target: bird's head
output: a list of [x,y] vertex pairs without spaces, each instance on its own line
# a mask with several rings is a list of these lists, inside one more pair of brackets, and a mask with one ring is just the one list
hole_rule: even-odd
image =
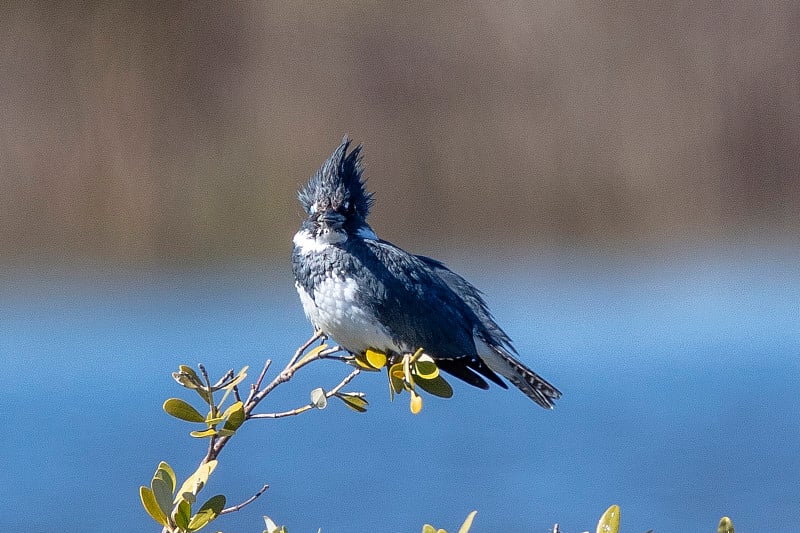
[[348,236],[372,231],[366,222],[372,202],[372,195],[366,191],[362,173],[360,144],[347,154],[350,141],[346,136],[340,145],[322,165],[299,192],[298,198],[309,217],[302,227],[312,234],[315,239],[331,243],[343,242]]

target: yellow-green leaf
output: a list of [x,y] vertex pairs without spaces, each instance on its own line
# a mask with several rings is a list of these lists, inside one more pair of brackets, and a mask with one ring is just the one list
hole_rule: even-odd
[[163,407],[164,411],[176,418],[190,422],[205,422],[205,417],[200,414],[193,406],[183,400],[176,398],[170,398],[164,402]]
[[295,364],[299,366],[304,364],[313,358],[317,357],[320,353],[328,348],[327,344],[324,343],[314,348],[304,355],[304,356]]
[[422,533],[437,533],[437,532],[436,528],[429,524],[425,524],[422,529]]
[[224,430],[234,431],[242,425],[245,419],[245,415],[242,401],[237,401],[237,402],[228,407],[222,416],[225,418]]
[[390,388],[394,394],[399,394],[405,388],[403,378],[402,363],[397,363],[390,368],[388,372],[389,376]]
[[416,415],[422,410],[423,402],[422,397],[417,394],[412,389],[410,392],[411,395],[410,406],[411,413]]
[[181,500],[175,509],[173,516],[174,521],[176,525],[180,528],[184,530],[188,529],[188,525],[190,520],[191,514],[191,506],[190,502],[185,500]]
[[202,382],[196,372],[191,367],[184,365],[179,365],[179,372],[173,372],[172,375],[175,380],[184,387],[192,389],[196,389],[203,386]]
[[335,396],[344,402],[344,404],[355,411],[362,413],[367,411],[368,402],[361,393],[337,393]]
[[158,505],[164,516],[170,516],[172,509],[172,492],[169,486],[169,482],[164,480],[158,475],[151,480],[151,490]]
[[179,499],[189,499],[185,497],[185,493],[189,493],[196,496],[207,482],[210,475],[215,469],[217,465],[217,460],[213,460],[199,466],[195,472],[185,480],[178,492],[175,500],[176,504]]
[[472,526],[473,521],[478,511],[472,511],[467,517],[464,522],[459,529],[457,533],[468,533]]
[[374,369],[380,369],[386,366],[387,360],[386,354],[372,349],[367,349],[365,355],[366,360],[370,366]]
[[247,376],[247,371],[249,367],[245,365],[234,378],[229,382],[225,384],[223,388],[227,389],[231,389],[235,386],[242,382]]
[[449,383],[440,375],[433,379],[425,379],[419,380],[415,383],[419,388],[435,396],[446,398],[451,398],[453,395],[453,390]]
[[157,501],[153,492],[150,488],[144,486],[140,486],[140,498],[144,508],[151,517],[158,523],[163,526],[168,526],[168,521],[166,515],[161,509]]
[[177,484],[177,479],[174,471],[168,463],[163,461],[159,463],[156,472],[156,476],[163,472],[161,478],[168,482],[170,492],[173,493]]
[[226,500],[225,495],[216,495],[203,504],[196,514],[191,518],[187,529],[194,531],[200,529],[216,518],[224,508]]
[[426,380],[434,379],[439,376],[439,368],[430,356],[426,354],[422,354],[417,360],[414,366],[415,372],[417,377]]
[[718,527],[718,533],[734,533],[734,527],[730,518],[726,516],[720,520]]
[[194,431],[190,432],[190,436],[197,438],[208,438],[217,435],[217,430],[210,428],[205,430],[199,431]]
[[599,520],[596,531],[598,533],[618,533],[620,522],[620,509],[618,505],[611,505],[604,513]]

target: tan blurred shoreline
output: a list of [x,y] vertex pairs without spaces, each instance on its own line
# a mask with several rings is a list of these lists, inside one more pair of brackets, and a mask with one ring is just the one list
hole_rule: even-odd
[[103,3],[61,4],[13,2],[0,7],[0,263],[94,259],[113,262],[202,262],[284,255],[301,216],[294,192],[347,133],[365,145],[365,164],[377,201],[373,224],[380,234],[412,248],[494,243],[530,247],[575,243],[607,246],[702,241],[792,237],[800,228],[800,9],[795,3],[675,3],[671,5],[501,2],[490,5],[457,3],[419,9],[387,3]]

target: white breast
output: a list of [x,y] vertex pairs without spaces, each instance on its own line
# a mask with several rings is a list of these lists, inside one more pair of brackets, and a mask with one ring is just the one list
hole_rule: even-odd
[[[391,337],[381,325],[370,310],[363,308],[357,298],[359,288],[357,282],[351,278],[344,278],[331,274],[315,285],[313,299],[300,284],[295,283],[306,315],[315,327],[330,336],[341,346],[354,353],[363,353],[368,347],[385,352],[393,351],[400,352],[399,348],[393,343]],[[322,252],[331,244],[321,242],[305,232],[298,232],[293,241],[303,255]]]
[[296,285],[305,313],[314,326],[329,335],[341,346],[355,353],[363,353],[368,347],[385,352],[391,351],[400,352],[399,348],[392,342],[391,338],[369,310],[365,309],[356,301],[357,285],[353,279],[340,280],[333,277],[329,277],[315,287],[313,300],[301,285]]

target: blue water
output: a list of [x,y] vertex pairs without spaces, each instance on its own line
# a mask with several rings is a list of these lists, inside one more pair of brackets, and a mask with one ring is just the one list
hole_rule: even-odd
[[[593,530],[598,516],[612,503],[622,506],[622,531],[713,531],[721,515],[731,516],[738,531],[797,531],[800,518],[800,319],[800,253],[793,248],[753,249],[742,247],[622,257],[565,252],[506,263],[475,264],[453,256],[448,262],[479,285],[525,360],[562,390],[564,397],[553,412],[545,412],[514,390],[481,391],[453,381],[456,393],[451,401],[427,397],[421,415],[410,415],[406,396],[390,404],[383,374],[363,374],[348,388],[368,393],[370,411],[360,416],[335,402],[326,410],[288,419],[249,422],[225,451],[205,495],[225,492],[232,503],[246,499],[265,482],[272,487],[256,503],[215,523],[213,531],[262,531],[262,513],[290,526],[292,532],[339,531],[412,532],[426,522],[453,530],[473,508],[479,510],[473,531],[546,532],[557,521],[565,533]],[[286,268],[232,265],[198,270],[118,270],[70,267],[4,271],[0,305],[0,370],[6,430],[1,442],[0,531],[159,531],[138,504],[138,486],[148,482],[159,460],[168,460],[182,476],[191,472],[204,452],[204,443],[189,438],[187,424],[168,418],[159,407],[168,396],[192,398],[169,377],[178,364],[204,362],[213,374],[249,363],[253,376],[267,357],[282,362],[309,333]],[[262,404],[262,411],[283,410],[306,402],[310,388],[333,386],[347,371],[336,362],[322,362],[301,373]]]

